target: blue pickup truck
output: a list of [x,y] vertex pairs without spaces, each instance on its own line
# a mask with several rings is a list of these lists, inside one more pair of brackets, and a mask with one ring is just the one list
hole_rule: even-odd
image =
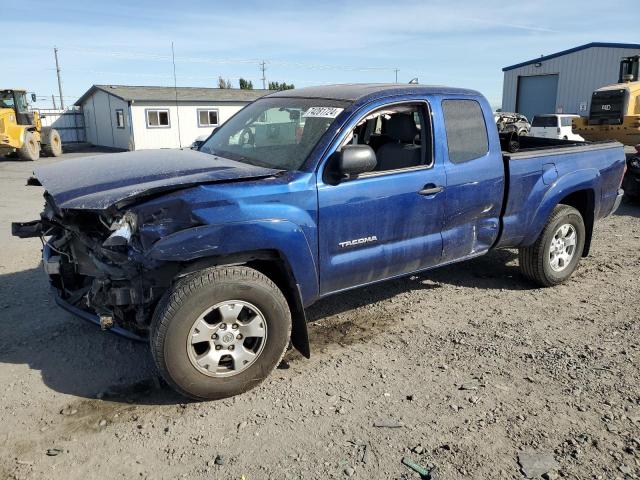
[[274,93],[251,103],[214,132],[198,150],[137,151],[77,159],[38,168],[28,183],[45,186],[45,208],[38,221],[13,224],[14,236],[44,238],[43,263],[63,308],[124,335],[148,338],[159,373],[174,389],[194,399],[216,399],[238,394],[258,385],[276,366],[290,344],[309,357],[305,309],[324,296],[482,255],[495,248],[517,248],[524,277],[543,287],[565,282],[589,250],[595,221],[615,211],[623,195],[620,187],[625,167],[625,153],[620,143],[585,143],[521,137],[517,153],[504,153],[488,101],[476,91],[442,87],[367,84],[326,86]]

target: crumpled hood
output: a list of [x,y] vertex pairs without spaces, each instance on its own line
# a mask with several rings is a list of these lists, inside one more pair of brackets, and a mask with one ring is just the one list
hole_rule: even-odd
[[161,191],[192,186],[197,184],[230,181],[242,179],[252,179],[274,175],[278,170],[254,166],[192,150],[144,150],[140,151],[109,154],[77,158],[52,165],[36,168],[34,174],[52,197],[59,208],[70,209],[104,210],[124,200],[129,200]]

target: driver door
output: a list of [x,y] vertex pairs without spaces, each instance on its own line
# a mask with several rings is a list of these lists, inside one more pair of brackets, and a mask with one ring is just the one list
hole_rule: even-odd
[[[428,104],[423,101],[403,102],[376,107],[364,114],[341,143],[375,144],[378,165],[375,170],[335,184],[318,182],[319,224],[320,289],[322,295],[428,268],[441,262],[445,175],[442,165],[434,161],[431,123]],[[411,136],[411,124],[406,120],[409,116],[415,120],[415,138]],[[380,117],[379,127],[371,128],[371,119]],[[368,125],[363,127],[362,119],[367,119]],[[405,115],[400,122],[398,115]]]

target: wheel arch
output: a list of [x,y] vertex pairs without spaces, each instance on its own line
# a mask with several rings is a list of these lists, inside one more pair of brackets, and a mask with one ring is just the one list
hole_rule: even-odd
[[528,234],[519,245],[524,246],[530,246],[536,241],[548,219],[557,205],[564,204],[576,208],[581,214],[585,223],[585,245],[582,256],[587,256],[589,252],[594,222],[596,215],[596,200],[599,194],[600,173],[594,169],[583,169],[562,177],[551,186],[542,199],[530,225]]
[[292,343],[305,357],[310,355],[306,322],[305,307],[317,300],[319,289],[317,267],[312,250],[302,228],[290,221],[289,220],[261,220],[214,225],[207,225],[186,229],[167,236],[156,242],[146,254],[147,258],[164,262],[183,265],[182,275],[205,268],[218,265],[244,264],[264,273],[282,290],[289,304],[292,315]]
[[595,193],[593,189],[584,189],[575,191],[561,199],[558,203],[570,206],[579,211],[583,219],[585,226],[585,241],[582,253],[582,257],[586,257],[589,253],[593,230],[595,214]]
[[310,347],[308,338],[307,319],[299,284],[287,259],[280,251],[273,249],[263,249],[251,251],[237,252],[229,255],[202,257],[182,265],[176,278],[180,278],[211,267],[235,265],[243,265],[256,270],[268,277],[283,293],[291,311],[292,319],[291,341],[293,346],[306,358],[310,358]]

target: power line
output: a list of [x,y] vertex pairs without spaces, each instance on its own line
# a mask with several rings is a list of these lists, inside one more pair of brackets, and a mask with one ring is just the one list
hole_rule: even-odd
[[[394,71],[398,69],[385,66],[368,66],[329,64],[319,64],[299,62],[294,62],[282,60],[270,60],[268,63],[273,66],[310,69],[317,70],[333,70],[360,71]],[[131,60],[138,60],[145,59],[155,61],[162,61],[173,60],[170,56],[165,55],[119,51],[112,51],[96,50],[73,47],[67,47],[68,49],[87,54],[109,56]],[[187,57],[175,57],[176,63],[198,63],[221,64],[258,64],[261,69],[266,62],[258,59],[236,58]]]

